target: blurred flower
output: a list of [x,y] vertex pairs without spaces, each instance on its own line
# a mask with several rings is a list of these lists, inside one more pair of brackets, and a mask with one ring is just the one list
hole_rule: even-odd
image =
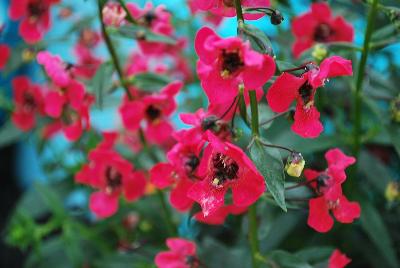
[[398,199],[400,199],[400,188],[399,183],[395,182],[389,182],[386,187],[385,194],[385,198],[390,202],[392,202]]
[[123,195],[127,201],[134,201],[141,197],[144,193],[146,184],[146,180],[142,172],[133,170],[133,165],[113,150],[115,135],[104,134],[104,140],[97,147],[89,152],[89,163],[84,165],[80,171],[75,176],[76,182],[88,185],[100,190],[91,194],[89,202],[89,206],[91,210],[98,218],[105,218],[115,214],[118,209],[118,204],[119,196]]
[[228,215],[232,214],[233,215],[239,215],[244,213],[247,211],[247,207],[242,207],[236,206],[232,204],[233,205],[225,205],[221,207],[213,213],[207,216],[204,215],[201,211],[195,214],[194,216],[197,221],[207,224],[212,225],[220,225],[224,223]]
[[320,114],[314,104],[314,98],[317,88],[323,86],[327,79],[338,76],[352,75],[352,62],[338,56],[333,56],[323,60],[319,67],[312,64],[308,64],[309,68],[306,72],[299,77],[286,72],[280,75],[269,89],[266,96],[271,109],[275,112],[281,113],[287,111],[294,100],[298,101],[297,102],[294,118],[294,123],[292,126],[292,131],[305,138],[317,138],[323,130],[323,126],[319,120]]
[[6,44],[0,44],[0,70],[2,70],[6,65],[9,59],[11,50],[10,49]]
[[335,250],[332,254],[329,259],[328,266],[328,268],[343,268],[352,261],[346,255],[342,253],[338,250]]
[[119,27],[124,21],[127,14],[120,4],[112,1],[108,1],[106,5],[104,5],[102,10],[103,22],[105,25],[110,26]]
[[344,42],[352,42],[354,37],[354,30],[352,25],[345,21],[345,19],[341,16],[333,17],[332,12],[328,4],[323,2],[318,3],[312,3],[310,11],[300,16],[293,19],[292,25],[293,33],[296,39],[293,45],[292,50],[295,57],[298,58],[301,54],[303,52],[311,47],[316,43],[323,43],[343,41]]
[[193,268],[198,267],[199,261],[196,255],[196,245],[191,241],[185,239],[179,238],[169,238],[165,241],[170,251],[159,252],[155,258],[155,263],[158,268],[170,268],[174,267],[178,268]]
[[295,177],[300,177],[305,165],[305,161],[301,153],[296,152],[292,152],[289,156],[286,163],[285,168],[286,171],[288,175]]
[[390,105],[392,120],[395,122],[400,123],[400,94],[399,96],[395,98],[391,101]]
[[246,207],[256,202],[265,190],[265,184],[264,180],[252,162],[240,148],[228,142],[223,142],[209,131],[206,134],[209,143],[205,149],[200,164],[198,174],[203,180],[197,182],[189,189],[188,196],[201,205],[203,213],[205,217],[212,214],[224,205],[224,198],[228,189],[232,189],[233,201],[234,206]]
[[56,55],[52,55],[50,52],[46,51],[42,51],[37,54],[37,60],[39,64],[43,65],[44,68],[47,74],[57,86],[64,87],[68,86],[71,80],[71,76],[69,70],[69,66],[65,63],[63,61],[60,56]]
[[325,155],[325,157],[328,163],[328,168],[324,171],[321,172],[307,169],[303,172],[306,178],[310,183],[310,185],[320,197],[309,199],[309,210],[308,225],[319,232],[328,232],[332,227],[334,222],[329,213],[331,211],[337,220],[342,223],[350,223],[360,216],[361,208],[357,202],[349,202],[345,196],[343,195],[341,185],[346,179],[345,169],[350,165],[355,163],[356,159],[345,155],[339,149],[335,148],[328,151]]
[[218,36],[211,28],[203,27],[198,32],[195,39],[195,49],[199,59],[197,66],[197,71],[203,88],[208,97],[211,106],[220,106],[225,110],[233,101],[239,92],[239,85],[244,85],[244,91],[250,90],[254,90],[258,91],[259,95],[262,94],[262,87],[272,76],[275,72],[275,64],[273,58],[268,55],[262,54],[252,50],[249,42],[243,42],[243,40],[237,37],[232,37],[224,39]]
[[60,0],[23,0],[25,1],[17,0],[11,0],[10,4],[9,13],[10,18],[13,20],[23,19],[22,20],[19,27],[19,32],[24,41],[30,44],[36,43],[42,39],[44,34],[50,29],[51,25],[51,19],[49,9],[50,11],[51,6],[60,2]]
[[12,81],[15,108],[12,114],[12,120],[15,125],[20,129],[24,131],[31,130],[35,125],[35,119],[36,113],[41,113],[39,114],[44,115],[44,103],[41,86],[31,83],[28,77],[24,76],[16,76]]
[[[227,17],[232,17],[236,16],[236,12],[235,7],[234,0],[203,0],[201,1],[195,1],[194,4],[198,9],[202,10],[209,11],[217,15]],[[269,0],[241,0],[241,4],[243,8],[250,7],[267,7],[271,4]],[[255,20],[260,18],[265,15],[263,13],[259,14],[246,14],[244,9],[244,18],[247,20]]]

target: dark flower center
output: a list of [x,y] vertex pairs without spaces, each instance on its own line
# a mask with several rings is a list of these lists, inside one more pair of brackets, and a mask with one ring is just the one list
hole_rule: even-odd
[[330,178],[327,174],[323,173],[316,178],[316,190],[318,194],[322,193],[323,188],[327,186],[328,185],[327,182]]
[[234,5],[234,1],[232,0],[223,0],[223,4],[228,7],[233,7]]
[[216,116],[213,115],[205,118],[204,118],[202,122],[201,123],[201,128],[205,131],[210,129],[213,130],[217,127],[217,123],[218,119]]
[[194,268],[198,268],[199,266],[199,261],[195,256],[189,255],[187,256],[186,256],[185,260],[185,264],[189,265],[189,267]]
[[[222,68],[223,76],[226,75],[230,75],[234,73],[239,69],[244,66],[244,64],[240,56],[238,51],[228,52],[226,50],[222,50]],[[228,74],[223,74],[226,72]]]
[[213,185],[218,186],[222,185],[225,181],[237,179],[239,168],[238,164],[231,158],[230,157],[220,153],[216,153],[212,158],[212,162],[214,170],[213,177],[213,182],[212,180]]
[[41,16],[42,14],[46,12],[47,8],[45,4],[43,4],[41,0],[36,0],[38,1],[32,1],[29,3],[27,8],[29,13],[30,17],[36,17],[36,18]]
[[148,27],[151,27],[153,22],[157,19],[157,17],[154,11],[150,11],[145,14],[144,14],[142,18],[141,17],[142,24]]
[[32,94],[28,92],[24,92],[23,97],[23,107],[26,112],[32,112],[36,107],[36,102],[33,95]]
[[187,158],[184,165],[185,167],[186,172],[189,174],[193,173],[195,169],[196,169],[200,162],[198,157],[194,154],[189,154],[187,157]]
[[299,94],[301,97],[303,101],[303,105],[307,106],[308,105],[309,105],[312,100],[313,91],[313,87],[307,82],[302,85],[299,89]]
[[122,174],[113,167],[112,166],[108,166],[105,171],[106,185],[106,191],[109,193],[111,193],[118,189],[122,184]]
[[323,24],[319,24],[315,30],[314,35],[314,40],[318,42],[325,42],[329,41],[330,36],[333,34],[333,30],[332,29],[328,24],[322,23]]
[[161,116],[161,110],[158,108],[152,105],[151,105],[146,109],[145,113],[147,117],[150,121],[153,121],[157,119]]

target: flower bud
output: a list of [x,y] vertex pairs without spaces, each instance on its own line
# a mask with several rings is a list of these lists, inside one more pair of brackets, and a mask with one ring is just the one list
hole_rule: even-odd
[[281,24],[284,19],[284,18],[281,13],[277,10],[274,10],[270,16],[270,18],[271,24],[276,25],[277,25]]
[[400,96],[398,96],[398,97],[392,100],[390,106],[392,120],[395,122],[400,123]]
[[123,8],[117,3],[113,2],[108,2],[103,8],[102,13],[103,19],[103,23],[108,26],[112,26],[117,27],[121,26],[121,25],[125,18],[127,14]]
[[319,62],[321,61],[327,56],[328,52],[325,45],[320,44],[318,44],[314,46],[312,53],[313,58],[317,61]]
[[286,171],[288,175],[295,177],[300,177],[305,165],[305,161],[300,152],[292,152],[289,156],[286,163],[285,168]]
[[400,199],[400,193],[399,184],[396,182],[389,182],[386,187],[385,194],[385,198],[390,202],[392,202],[396,200],[396,199]]
[[36,56],[35,52],[31,49],[27,48],[22,51],[22,58],[23,62],[29,62],[33,60]]

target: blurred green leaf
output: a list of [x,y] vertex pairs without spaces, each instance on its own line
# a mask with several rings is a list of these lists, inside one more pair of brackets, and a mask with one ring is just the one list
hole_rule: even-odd
[[142,26],[130,24],[131,25],[127,25],[116,28],[110,27],[106,28],[109,29],[111,33],[114,32],[126,38],[144,40],[148,42],[155,42],[168,44],[172,45],[176,45],[177,41],[170,37],[165,35],[155,33]]
[[360,219],[362,227],[372,241],[375,245],[381,255],[384,256],[390,267],[394,268],[399,267],[399,265],[393,245],[393,242],[385,224],[376,208],[367,200],[361,200],[361,217]]
[[264,32],[255,26],[248,24],[246,24],[242,26],[244,27],[239,28],[239,32],[240,34],[244,39],[249,41],[253,49],[259,52],[264,54],[268,54],[272,56],[274,55],[273,50],[272,44],[270,40]]
[[114,71],[113,67],[109,62],[105,62],[98,68],[95,75],[91,81],[92,90],[93,90],[96,96],[96,102],[99,106],[101,109],[103,106],[103,102],[104,96],[107,92],[112,86],[113,84],[112,75]]
[[8,120],[0,129],[0,147],[2,147],[10,144],[18,140],[24,134],[20,130],[15,127],[11,120]]
[[270,192],[279,206],[285,211],[287,211],[284,194],[284,183],[285,179],[283,163],[280,154],[279,150],[275,148],[266,148],[257,140],[256,140],[250,150],[250,156],[257,168],[263,176],[266,182],[268,191]]
[[156,73],[147,72],[145,73],[140,73],[136,74],[130,78],[128,79],[129,84],[133,85],[141,90],[148,92],[154,92],[158,91],[162,88],[164,87],[171,82],[172,82],[171,78],[165,75],[156,74]]
[[280,250],[276,250],[269,253],[267,257],[267,261],[269,264],[268,266],[272,268],[278,267],[283,268],[312,268],[312,266],[305,261],[299,257],[295,255],[285,251]]
[[301,249],[301,250],[296,252],[295,255],[302,260],[312,264],[322,262],[328,260],[330,256],[336,248],[332,247],[319,246],[317,247],[313,247]]

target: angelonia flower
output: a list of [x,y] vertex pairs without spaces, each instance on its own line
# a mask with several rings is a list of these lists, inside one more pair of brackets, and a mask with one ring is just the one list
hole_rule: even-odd
[[204,10],[199,9],[198,4],[199,1],[195,0],[188,0],[188,4],[190,11],[192,15],[196,15],[199,13],[204,13],[202,14],[203,16],[202,17],[204,21],[209,23],[215,26],[219,26],[223,20],[225,18],[224,17],[217,15],[209,11],[203,12],[202,11]]
[[50,9],[53,5],[58,4],[61,0],[10,0],[9,15],[12,20],[21,20],[19,27],[19,33],[25,42],[32,44],[37,42],[41,40],[46,32],[50,29],[51,25]]
[[133,166],[129,161],[125,159],[113,149],[117,137],[116,133],[104,133],[104,140],[95,148],[89,152],[89,163],[84,165],[81,169],[75,176],[75,182],[88,185],[98,190],[91,194],[89,201],[89,209],[99,218],[104,218],[109,217],[116,213],[118,209],[119,197],[123,196],[127,201],[132,202],[138,199],[144,194],[146,183],[146,178],[142,172],[134,170]]
[[118,27],[122,25],[124,21],[127,14],[126,12],[119,3],[111,1],[109,1],[104,6],[102,10],[103,22],[105,25],[110,26]]
[[309,214],[307,223],[310,227],[319,232],[328,232],[333,226],[334,222],[330,214],[330,211],[338,221],[342,223],[352,223],[355,219],[360,217],[361,210],[360,205],[356,202],[349,202],[345,196],[343,195],[341,185],[346,179],[345,169],[350,165],[355,163],[356,159],[353,157],[346,156],[340,149],[335,148],[326,152],[325,157],[328,163],[328,168],[324,171],[317,171],[309,169],[304,170],[304,174],[307,180],[316,193],[318,197],[309,200]]
[[275,112],[279,113],[288,111],[291,104],[295,99],[297,103],[294,118],[294,122],[291,128],[293,132],[305,138],[317,138],[323,130],[323,126],[319,119],[320,115],[314,104],[314,99],[317,89],[325,84],[328,79],[339,76],[345,76],[352,75],[352,62],[338,56],[332,56],[322,61],[319,67],[311,63],[306,66],[306,72],[299,77],[284,71],[276,80],[269,89],[266,96],[270,108]]
[[214,213],[224,205],[225,195],[229,188],[232,192],[233,205],[241,207],[247,207],[254,203],[264,192],[266,188],[265,183],[263,178],[256,168],[253,163],[239,147],[231,143],[222,141],[208,130],[206,134],[209,143],[205,149],[199,167],[198,173],[202,180],[195,182],[188,192],[188,196],[200,204],[203,213],[205,217]]
[[351,261],[348,257],[339,250],[336,249],[332,254],[329,259],[327,268],[343,268],[348,265]]
[[17,127],[23,131],[28,131],[32,129],[35,125],[36,119],[35,120],[36,114],[44,115],[44,100],[43,96],[42,89],[39,85],[34,84],[30,81],[28,77],[24,76],[16,76],[12,81],[13,93],[14,99],[14,103],[15,107],[12,114],[12,121]]
[[[236,16],[236,13],[234,0],[203,0],[201,1],[194,1],[194,6],[200,10],[209,11],[217,15],[225,17],[232,17]],[[243,8],[252,7],[270,7],[270,0],[241,0],[241,4]],[[257,14],[248,14],[244,9],[244,18],[247,20],[256,20],[260,18],[264,15],[263,13]]]
[[293,19],[292,24],[292,30],[295,37],[295,42],[292,47],[292,51],[295,57],[297,58],[306,50],[310,48],[317,43],[342,42],[352,42],[354,37],[354,31],[353,26],[346,21],[343,16],[338,16],[334,17],[328,4],[324,2],[320,2],[311,4],[311,10],[308,12]]
[[155,258],[155,263],[158,268],[170,268],[174,267],[178,268],[195,268],[199,267],[200,262],[196,254],[196,244],[193,242],[185,239],[179,238],[169,238],[165,241],[169,249],[168,251],[159,252]]
[[250,43],[237,37],[223,38],[219,37],[211,28],[203,27],[198,32],[195,39],[195,49],[199,59],[197,63],[197,72],[201,81],[201,84],[208,98],[211,105],[219,106],[226,110],[238,94],[241,87],[245,92],[244,96],[247,96],[247,90],[256,90],[258,96],[260,97],[262,93],[262,87],[272,76],[275,72],[275,61],[268,55],[259,53],[251,49]]
[[0,44],[0,70],[2,70],[6,65],[10,56],[10,54],[11,52],[9,47],[5,44]]
[[239,215],[244,213],[247,212],[248,207],[242,207],[233,204],[229,205],[225,205],[219,208],[212,214],[205,216],[203,212],[197,212],[194,216],[195,219],[199,222],[204,223],[210,225],[219,225],[224,224],[225,221],[229,214],[230,215]]

